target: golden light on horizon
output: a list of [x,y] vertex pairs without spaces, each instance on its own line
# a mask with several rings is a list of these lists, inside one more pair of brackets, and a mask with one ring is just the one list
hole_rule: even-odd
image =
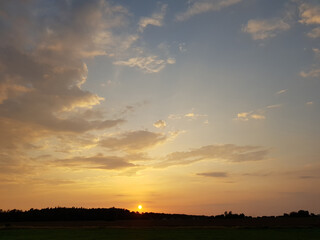
[[143,205],[138,205],[139,212],[140,211],[141,211],[143,207],[141,206]]

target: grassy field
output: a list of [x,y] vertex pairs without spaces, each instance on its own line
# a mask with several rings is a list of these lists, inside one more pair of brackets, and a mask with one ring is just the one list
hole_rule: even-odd
[[164,239],[169,240],[187,240],[191,239],[204,240],[239,240],[243,239],[248,240],[281,240],[320,240],[320,229],[311,228],[309,229],[239,229],[227,228],[223,229],[203,228],[93,228],[87,229],[80,228],[76,229],[0,229],[0,240],[62,240],[66,239],[71,240],[98,240],[102,239],[111,240],[119,240],[123,239],[134,240],[160,240]]

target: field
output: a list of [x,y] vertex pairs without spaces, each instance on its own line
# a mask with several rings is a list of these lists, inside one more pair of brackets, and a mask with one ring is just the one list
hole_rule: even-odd
[[166,228],[160,227],[162,228],[63,228],[53,228],[49,229],[33,228],[20,229],[10,228],[0,230],[0,240],[62,240],[66,239],[71,240],[120,240],[124,239],[133,240],[180,240],[189,240],[193,239],[202,240],[245,240],[279,240],[320,240],[320,228],[278,228],[271,229],[267,228],[263,229],[251,228],[198,228]]

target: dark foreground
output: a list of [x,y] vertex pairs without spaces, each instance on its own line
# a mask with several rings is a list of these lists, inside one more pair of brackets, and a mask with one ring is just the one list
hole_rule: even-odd
[[31,209],[26,211],[16,210],[0,211],[0,240],[104,240],[159,240],[163,239],[168,240],[188,240],[192,239],[201,240],[252,240],[320,240],[320,216],[307,211],[301,210],[280,216],[274,216],[252,217],[241,214],[235,214],[230,211],[220,215],[214,216],[203,216],[179,214],[151,213],[144,213],[132,212],[126,209],[110,208],[96,209],[74,208],[47,208],[45,209]]
[[123,240],[160,240],[164,239],[168,240],[187,240],[191,239],[204,240],[258,240],[299,240],[320,240],[320,228],[273,228],[269,229],[253,228],[199,228],[182,227],[176,228],[161,227],[157,228],[68,228],[64,229],[60,228],[43,229],[39,228],[34,229],[30,228],[19,229],[13,228],[0,229],[0,240],[62,240],[66,239],[71,240]]

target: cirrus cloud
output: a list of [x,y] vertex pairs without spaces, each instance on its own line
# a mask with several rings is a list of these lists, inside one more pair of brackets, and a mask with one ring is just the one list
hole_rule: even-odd
[[112,64],[123,66],[135,67],[139,69],[140,69],[146,73],[155,73],[159,72],[164,69],[167,64],[173,64],[175,63],[175,59],[171,58],[165,59],[167,60],[161,59],[160,60],[158,56],[152,55],[154,56],[138,57],[131,58],[127,60],[122,60],[116,61]]
[[132,167],[137,166],[127,161],[127,157],[126,159],[122,157],[112,156],[104,156],[101,154],[97,154],[97,155],[89,157],[75,157],[67,159],[62,159],[56,160],[51,162],[52,165],[62,167],[70,168],[74,169],[81,168],[100,169],[105,170],[114,170]]
[[166,156],[163,161],[154,167],[165,167],[177,165],[184,165],[193,163],[198,162],[204,160],[214,160],[218,161],[221,160],[236,163],[251,161],[259,161],[264,160],[269,152],[269,150],[259,146],[240,146],[232,144],[224,144],[220,145],[209,145],[198,148],[192,149],[188,151],[180,152],[174,152]]
[[139,22],[139,31],[142,32],[143,32],[145,28],[149,25],[161,27],[163,24],[163,20],[166,13],[167,5],[165,4],[164,3],[161,7],[160,11],[153,13],[151,17],[142,17]]
[[198,173],[195,175],[207,177],[220,178],[224,178],[228,177],[228,174],[225,172],[205,172],[201,173]]
[[177,14],[175,19],[178,21],[184,21],[196,15],[208,12],[217,11],[221,10],[222,9],[238,3],[242,1],[243,0],[220,0],[214,1],[206,0],[203,0],[199,1],[193,1],[192,3],[186,11],[181,13]]

